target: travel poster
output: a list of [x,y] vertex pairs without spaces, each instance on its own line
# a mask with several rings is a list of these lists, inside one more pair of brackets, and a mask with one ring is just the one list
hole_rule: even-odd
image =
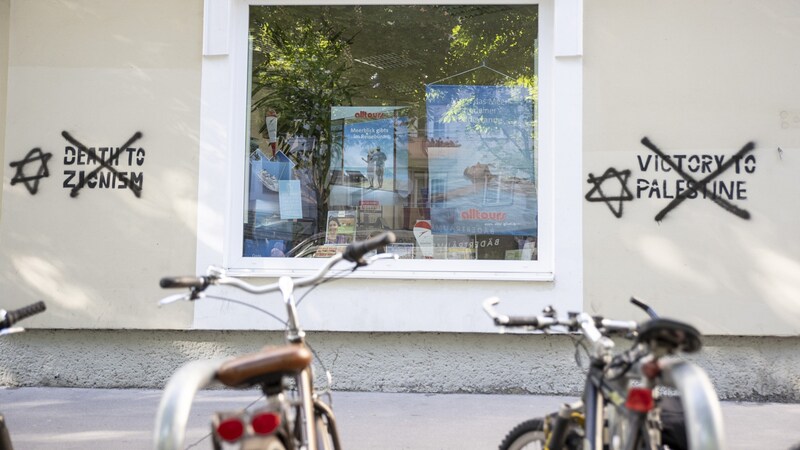
[[431,217],[433,233],[469,234],[535,235],[537,207],[534,167],[533,100],[529,89],[524,87],[490,86],[429,85],[426,92]]
[[350,174],[360,172],[363,176],[361,187],[369,189],[394,190],[394,119],[390,117],[382,119],[353,122],[344,124],[343,155],[343,168],[345,173]]

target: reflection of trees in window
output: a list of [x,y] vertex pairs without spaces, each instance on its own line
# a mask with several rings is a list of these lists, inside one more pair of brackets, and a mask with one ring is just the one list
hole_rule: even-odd
[[256,18],[251,29],[253,44],[253,82],[254,112],[267,107],[276,109],[280,115],[278,136],[305,137],[310,144],[300,152],[290,152],[288,156],[293,159],[299,172],[303,172],[316,195],[318,210],[317,218],[319,224],[323,224],[330,190],[329,169],[335,146],[329,146],[331,125],[330,107],[349,103],[356,88],[347,74],[352,68],[349,52],[350,41],[342,37],[342,32],[325,20],[297,17],[292,19],[289,8],[270,8],[268,21]]
[[[498,98],[487,97],[487,90],[468,86],[459,89],[459,96],[451,101],[447,110],[440,119],[442,124],[453,123],[460,123],[465,125],[464,136],[472,138],[479,142],[482,153],[492,156],[493,160],[502,161],[506,167],[514,169],[515,175],[532,176],[533,162],[533,137],[534,121],[533,117],[534,88],[523,84],[515,84],[510,87],[492,88]],[[435,87],[428,91],[429,101],[441,101],[441,94]]]
[[[262,122],[267,107],[275,108],[280,114],[278,136],[303,136],[315,142],[309,151],[289,155],[306,175],[317,198],[318,224],[324,224],[331,183],[331,163],[341,157],[341,134],[331,135],[331,106],[405,106],[424,123],[425,85],[485,64],[495,70],[475,70],[447,80],[449,84],[527,86],[533,99],[536,94],[535,59],[538,11],[536,5],[364,5],[360,6],[255,6],[251,8],[251,34],[253,41],[253,112],[256,119]],[[473,127],[493,127],[491,123],[478,121]],[[452,117],[468,112],[453,110]]]

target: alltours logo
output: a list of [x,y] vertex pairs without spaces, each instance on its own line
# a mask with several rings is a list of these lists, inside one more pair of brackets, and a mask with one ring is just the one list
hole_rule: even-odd
[[357,118],[382,119],[383,118],[389,117],[383,112],[371,112],[363,111],[363,110],[356,113],[355,113],[354,117]]
[[461,213],[461,220],[492,220],[501,221],[505,219],[507,215],[505,212],[491,212],[481,211],[477,209],[473,208],[468,210]]

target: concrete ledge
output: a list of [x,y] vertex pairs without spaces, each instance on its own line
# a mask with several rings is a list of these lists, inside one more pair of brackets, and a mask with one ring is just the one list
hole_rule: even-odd
[[[335,389],[345,391],[439,393],[484,393],[576,395],[583,389],[583,371],[576,367],[574,342],[571,336],[428,333],[349,333],[309,332],[309,341],[321,360],[333,374]],[[246,331],[44,330],[30,330],[25,333],[7,336],[0,341],[0,386],[37,386],[123,388],[161,388],[176,368],[192,359],[215,358],[255,351],[265,345],[281,344],[284,335],[278,332]],[[705,347],[699,354],[686,357],[707,370],[722,399],[782,402],[800,402],[800,337],[713,337],[705,337]]]

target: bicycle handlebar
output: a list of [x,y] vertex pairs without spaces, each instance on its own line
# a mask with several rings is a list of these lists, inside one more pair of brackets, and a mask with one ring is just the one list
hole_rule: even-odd
[[601,342],[608,332],[619,331],[629,332],[638,330],[639,325],[634,321],[624,321],[607,319],[597,316],[592,316],[586,313],[570,313],[567,318],[561,318],[555,317],[555,312],[551,310],[552,315],[526,316],[510,316],[499,314],[493,307],[500,302],[495,296],[483,301],[483,308],[497,326],[516,327],[527,327],[539,330],[544,330],[556,326],[565,326],[571,331],[579,331],[595,344]]
[[348,261],[362,265],[364,255],[373,250],[376,250],[387,245],[395,242],[396,238],[393,232],[384,232],[377,236],[360,242],[353,242],[347,246],[343,254],[343,258]]
[[[211,285],[224,285],[231,286],[252,294],[263,294],[281,290],[280,281],[265,285],[255,285],[242,280],[225,275],[224,269],[216,267],[210,267],[206,276],[191,276],[165,277],[160,280],[160,287],[165,288],[192,288],[192,300],[199,298],[199,293]],[[338,253],[328,258],[325,264],[315,273],[307,277],[292,279],[292,287],[305,287],[315,284],[324,278],[333,266],[344,260],[356,263],[356,267],[368,265],[369,261],[364,261],[364,254],[377,249],[395,241],[395,235],[391,232],[385,232],[375,237],[367,240],[352,243],[347,246],[343,253]],[[179,298],[175,296],[162,300],[162,304],[171,302]]]
[[199,288],[203,289],[210,284],[209,277],[202,276],[198,277],[184,276],[179,277],[163,277],[159,283],[161,288]]
[[26,318],[42,312],[46,310],[46,306],[43,301],[38,301],[38,302],[25,306],[16,310],[8,311],[0,310],[0,317],[3,317],[0,321],[0,330],[10,328],[16,323]]
[[499,302],[498,297],[492,297],[487,299],[483,303],[483,307],[486,312],[494,321],[495,325],[499,326],[528,327],[539,329],[544,325],[544,321],[539,320],[544,318],[540,316],[522,316],[512,317],[505,315],[498,314],[494,308]]

